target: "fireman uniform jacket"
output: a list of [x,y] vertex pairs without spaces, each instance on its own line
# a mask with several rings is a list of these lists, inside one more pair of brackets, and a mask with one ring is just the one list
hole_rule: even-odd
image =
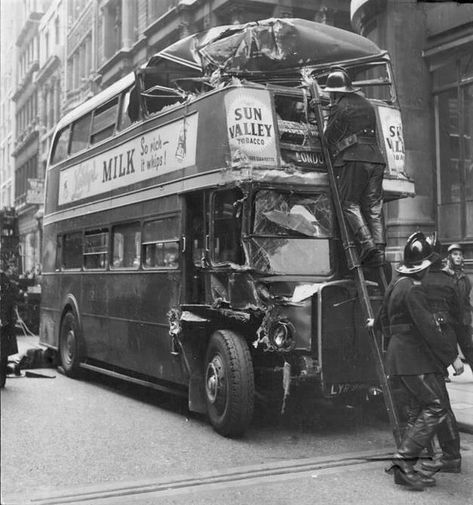
[[459,322],[464,325],[471,325],[472,321],[472,309],[470,301],[471,283],[468,276],[460,269],[451,270],[448,268],[443,269],[448,275],[452,277],[458,289],[462,304],[462,311],[463,309],[462,320]]
[[428,301],[433,311],[438,323],[441,325],[445,323],[451,325],[455,328],[461,323],[463,316],[462,304],[459,291],[454,281],[447,272],[433,266],[423,280],[422,283],[426,291]]
[[356,93],[345,93],[331,107],[325,135],[335,166],[340,166],[345,161],[359,161],[380,164],[386,164],[377,142],[376,131],[376,115],[373,107],[367,99]]
[[380,322],[389,338],[388,349],[386,355],[386,371],[388,375],[421,375],[431,373],[441,373],[457,358],[457,351],[456,347],[447,336],[443,334],[433,315],[427,299],[426,292],[421,282],[409,276],[402,275],[396,280],[391,283],[385,295],[379,318]]

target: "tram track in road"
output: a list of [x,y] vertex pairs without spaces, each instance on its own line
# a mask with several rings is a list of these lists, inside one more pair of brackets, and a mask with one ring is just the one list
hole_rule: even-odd
[[191,476],[183,476],[161,479],[150,479],[128,483],[113,483],[99,484],[59,490],[47,490],[34,492],[29,496],[11,496],[7,505],[45,505],[88,504],[107,505],[122,503],[138,503],[139,497],[157,499],[161,497],[179,494],[186,494],[214,489],[247,486],[277,480],[287,480],[299,478],[317,472],[321,474],[334,471],[338,472],[370,465],[378,465],[382,462],[390,459],[392,453],[374,450],[354,453],[346,453],[334,456],[273,462],[256,465],[231,468],[219,471],[211,471]]

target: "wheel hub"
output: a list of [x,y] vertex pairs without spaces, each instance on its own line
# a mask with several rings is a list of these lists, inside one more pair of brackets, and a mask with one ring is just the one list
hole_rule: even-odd
[[73,330],[71,329],[70,328],[66,335],[63,350],[63,356],[65,360],[68,364],[70,364],[73,358],[74,351],[74,347],[75,335]]
[[213,404],[217,404],[220,397],[222,397],[225,382],[224,379],[224,369],[223,364],[219,356],[215,356],[208,365],[206,375],[206,392],[209,402]]

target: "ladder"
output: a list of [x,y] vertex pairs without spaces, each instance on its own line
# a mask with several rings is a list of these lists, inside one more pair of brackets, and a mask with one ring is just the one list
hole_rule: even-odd
[[[312,77],[308,82],[316,117],[323,154],[326,161],[329,182],[343,246],[346,256],[348,267],[354,272],[356,285],[364,318],[369,335],[370,346],[376,367],[377,376],[383,392],[385,404],[396,445],[400,446],[401,435],[399,419],[394,404],[392,390],[385,372],[383,358],[374,328],[374,315],[364,275],[355,244],[350,238],[341,202],[330,153],[323,134],[324,124],[321,101],[317,82]],[[379,267],[379,275],[383,290],[386,290],[387,285],[383,267]]]

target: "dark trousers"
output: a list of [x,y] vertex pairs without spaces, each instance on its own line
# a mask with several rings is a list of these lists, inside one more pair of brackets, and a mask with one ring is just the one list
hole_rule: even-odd
[[8,356],[18,353],[17,339],[16,341],[15,324],[11,323],[6,325],[0,326],[0,386],[3,387],[5,382],[6,373],[7,373]]
[[[460,437],[457,422],[451,406],[447,389],[443,378],[438,378],[437,383],[439,388],[435,387],[436,394],[441,397],[442,402],[446,407],[447,412],[444,421],[438,426],[437,435],[444,459],[456,459],[460,458]],[[407,411],[407,430],[412,428],[421,414],[422,406],[415,397],[410,396]]]
[[358,161],[345,161],[343,166],[335,167],[335,173],[337,177],[339,192],[345,216],[355,237],[361,242],[370,238],[374,244],[385,244],[384,220],[383,215],[383,192],[382,185],[385,165]]
[[462,352],[467,362],[473,370],[473,328],[469,325],[460,325],[457,330],[457,341]]
[[403,434],[398,452],[401,457],[407,459],[417,459],[423,449],[429,446],[431,441],[435,434],[439,434],[439,442],[442,436],[444,440],[452,438],[459,441],[457,424],[450,405],[448,394],[442,374],[429,373],[421,375],[408,375],[398,376],[400,389],[407,404],[399,407],[407,407],[408,413],[408,422]]

